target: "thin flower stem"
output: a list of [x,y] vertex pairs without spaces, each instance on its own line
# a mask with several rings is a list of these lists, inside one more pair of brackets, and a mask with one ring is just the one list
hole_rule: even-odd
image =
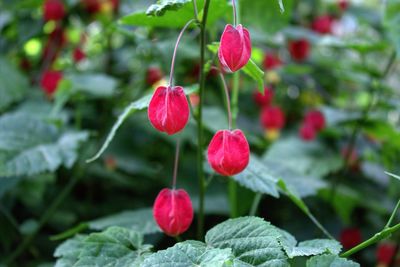
[[218,70],[220,78],[222,83],[226,101],[228,117],[228,126],[229,130],[232,130],[232,116],[230,99],[228,87],[224,76],[222,70],[214,67],[211,68],[214,69]]
[[259,205],[262,198],[262,194],[260,193],[256,193],[255,197],[254,197],[250,212],[249,211],[249,216],[255,216],[257,212],[258,208]]
[[367,247],[372,245],[380,241],[381,240],[386,238],[392,234],[400,229],[400,222],[392,227],[385,228],[380,232],[376,234],[372,237],[358,245],[340,255],[342,257],[348,257]]
[[232,0],[233,12],[234,24],[235,28],[237,24],[237,14],[235,0]]
[[170,74],[169,82],[168,87],[172,86],[174,71],[176,55],[178,47],[179,44],[182,36],[185,31],[189,26],[189,25],[195,21],[197,21],[194,19],[190,19],[192,20],[188,21],[182,29],[179,35],[178,36],[174,49],[171,63]]
[[400,199],[399,199],[389,219],[386,225],[385,224],[385,228],[389,228],[393,221],[400,206]]
[[205,0],[204,4],[203,13],[203,17],[200,26],[201,31],[200,36],[200,69],[199,92],[198,121],[198,141],[197,160],[197,164],[199,187],[199,202],[198,215],[197,236],[199,240],[203,240],[204,226],[204,200],[206,183],[205,178],[203,166],[204,158],[203,122],[202,121],[202,111],[204,100],[205,78],[206,78],[205,69],[206,34],[206,26],[208,14],[208,11],[211,0]]
[[194,15],[196,20],[198,20],[198,13],[196,0],[192,0],[194,11]]
[[179,160],[180,146],[180,139],[178,139],[176,143],[175,159],[174,162],[173,178],[172,187],[174,191],[176,188],[177,175],[178,169]]

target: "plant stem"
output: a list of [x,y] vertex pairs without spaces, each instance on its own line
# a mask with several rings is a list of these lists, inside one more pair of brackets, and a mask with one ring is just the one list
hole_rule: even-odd
[[262,194],[260,193],[256,193],[254,197],[250,212],[249,211],[249,216],[255,216],[257,212],[259,204],[262,198]]
[[389,219],[386,225],[385,224],[385,228],[389,228],[393,221],[398,210],[400,206],[400,199],[399,199]]
[[197,235],[199,240],[203,239],[204,227],[204,206],[205,184],[206,184],[203,166],[204,158],[203,152],[204,152],[203,130],[202,113],[204,98],[205,80],[206,76],[205,71],[205,61],[206,39],[206,27],[208,12],[209,7],[211,0],[205,0],[203,12],[203,18],[200,25],[201,30],[200,37],[200,77],[199,96],[198,119],[198,139],[197,162],[198,173],[199,187],[199,199],[198,218],[198,222]]
[[232,0],[233,12],[233,16],[234,20],[233,25],[234,26],[236,27],[237,23],[237,14],[235,0]]
[[342,257],[348,257],[355,253],[356,253],[361,250],[376,243],[381,240],[389,236],[393,233],[400,229],[400,222],[392,227],[385,228],[380,232],[376,234],[372,237],[358,245],[340,255]]
[[69,180],[67,185],[63,189],[57,196],[52,203],[39,220],[38,226],[36,228],[33,232],[25,237],[17,248],[5,261],[5,264],[8,265],[18,258],[28,247],[41,229],[48,221],[52,216],[58,207],[68,195],[71,191],[82,175],[83,171],[82,169],[78,169],[77,173]]
[[225,95],[227,108],[228,118],[228,126],[229,130],[232,130],[232,119],[231,106],[229,94],[228,88],[223,74],[222,71],[219,71],[219,75],[221,79],[223,87],[223,88]]
[[178,139],[176,145],[175,158],[174,163],[173,178],[172,187],[174,191],[176,189],[176,185],[177,175],[179,159],[180,145],[180,139]]
[[176,55],[178,47],[179,44],[183,34],[188,27],[192,22],[196,21],[196,19],[191,19],[186,23],[179,34],[174,48],[171,64],[169,82],[168,87],[172,86],[174,71]]
[[194,16],[197,21],[198,19],[198,13],[196,0],[192,0],[194,11]]

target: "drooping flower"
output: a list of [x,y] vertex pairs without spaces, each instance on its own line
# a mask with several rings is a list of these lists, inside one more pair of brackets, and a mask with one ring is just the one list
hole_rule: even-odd
[[245,136],[241,130],[237,129],[235,130],[221,130],[216,133],[213,137],[208,147],[207,156],[208,154],[208,161],[210,165],[215,171],[221,175],[226,176],[231,176],[240,173],[248,166],[250,152],[249,145]]
[[347,0],[339,0],[338,3],[338,5],[341,11],[346,11],[348,9],[349,5],[349,1]]
[[305,124],[307,124],[313,127],[316,131],[321,131],[324,127],[325,129],[325,118],[322,112],[318,110],[311,110],[306,113],[304,120]]
[[312,23],[311,27],[313,31],[314,31],[320,34],[328,34],[332,32],[332,26],[334,21],[332,17],[328,15],[324,15],[322,16],[316,17]]
[[81,61],[86,58],[86,54],[85,53],[81,48],[78,47],[74,49],[73,54],[73,59],[75,63],[77,63]]
[[314,140],[316,136],[316,132],[315,128],[311,125],[307,123],[303,123],[299,131],[299,134],[302,140],[306,141],[310,141]]
[[61,20],[64,18],[65,14],[65,8],[63,3],[59,0],[47,0],[44,2],[43,9],[43,17],[45,21],[55,20],[56,21]]
[[310,51],[310,44],[308,40],[306,39],[300,39],[298,40],[290,41],[289,43],[289,47],[288,47],[290,54],[293,59],[297,61],[301,61],[305,60],[308,56]]
[[155,220],[164,233],[170,236],[176,236],[181,234],[187,230],[190,226],[194,217],[192,203],[188,194],[185,190],[181,189],[176,190],[172,189],[164,188],[159,193],[157,197],[153,206],[153,215]]
[[46,94],[50,96],[55,92],[57,88],[60,81],[62,80],[63,76],[62,72],[58,71],[45,71],[42,76],[41,79],[40,83],[41,87]]
[[390,264],[392,260],[392,259],[395,255],[396,250],[396,246],[394,244],[385,242],[378,245],[376,252],[376,254],[377,262],[383,264]]
[[271,70],[276,68],[282,65],[282,61],[281,60],[277,55],[270,53],[266,53],[264,59],[263,64],[265,69],[267,70]]
[[163,78],[163,74],[160,68],[156,67],[150,67],[147,69],[146,76],[146,83],[151,86],[159,81]]
[[173,87],[159,86],[154,93],[150,102],[148,109],[148,117],[153,127],[162,132],[165,132],[169,135],[175,134],[183,129],[187,123],[189,118],[189,109],[188,102],[182,87],[178,86]]
[[221,37],[220,44],[218,52],[218,56],[221,64],[227,71],[234,72],[240,69],[247,64],[250,58],[251,54],[251,41],[250,36],[248,30],[241,25],[240,24],[235,27],[228,23],[225,28],[223,33]]
[[266,87],[264,89],[264,94],[260,93],[258,90],[254,92],[253,97],[255,103],[261,107],[270,105],[272,101],[274,94],[274,93],[270,88]]
[[265,106],[261,112],[260,121],[262,126],[266,129],[271,129],[278,130],[284,127],[285,123],[285,116],[283,112],[280,107],[276,106],[267,106],[266,108]]
[[357,228],[345,228],[347,229],[343,229],[340,235],[340,242],[343,246],[344,249],[349,249],[354,247],[362,242],[362,236],[361,231]]

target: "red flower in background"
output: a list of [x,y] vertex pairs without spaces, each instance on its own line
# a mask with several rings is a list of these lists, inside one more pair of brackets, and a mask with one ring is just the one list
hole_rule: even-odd
[[315,139],[317,133],[314,127],[311,125],[307,123],[303,123],[299,131],[299,134],[302,140],[307,141],[311,141]]
[[50,65],[56,60],[63,47],[64,47],[67,42],[67,38],[64,30],[62,27],[58,26],[51,32],[47,41],[44,48],[41,61],[46,63]]
[[56,90],[60,81],[63,77],[63,76],[62,72],[58,71],[45,71],[42,76],[40,82],[41,88],[43,89],[46,94],[51,96]]
[[344,11],[348,9],[349,5],[349,4],[348,0],[339,0],[338,5],[340,9],[340,10]]
[[73,54],[73,59],[75,63],[77,63],[81,61],[86,58],[86,54],[85,53],[81,48],[78,47],[74,49]]
[[282,65],[282,63],[281,59],[277,55],[270,53],[266,53],[264,58],[263,65],[266,70],[271,70],[276,68]]
[[147,69],[146,76],[146,82],[148,85],[152,85],[156,83],[162,79],[163,78],[163,74],[160,68],[156,67],[150,67]]
[[394,244],[388,243],[382,243],[377,246],[376,254],[377,262],[380,263],[386,264],[390,264],[392,260],[395,255],[396,250],[396,246]]
[[56,20],[54,21],[62,20],[64,17],[66,13],[65,12],[65,8],[63,2],[59,0],[47,0],[44,2],[43,9],[43,16],[45,21]]
[[119,0],[81,0],[81,2],[86,11],[91,14],[94,14],[102,12],[104,7],[108,5],[111,5],[111,7],[114,11],[115,10],[119,7]]
[[346,250],[350,249],[354,247],[362,242],[362,236],[361,231],[357,228],[345,228],[347,229],[343,229],[340,235],[340,242]]
[[310,51],[310,44],[308,40],[306,39],[298,39],[300,40],[290,41],[289,43],[289,47],[288,45],[289,52],[292,58],[297,61],[302,61],[306,59],[309,55]]
[[305,124],[307,124],[313,127],[316,131],[321,131],[324,127],[325,129],[325,118],[322,112],[317,110],[311,110],[306,113],[304,120]]
[[187,123],[189,118],[189,112],[190,114],[188,103],[183,88],[179,86],[171,87],[160,86],[156,90],[153,95],[149,105],[148,112],[148,117],[153,127],[162,132],[165,132],[169,135],[175,134],[183,129]]
[[192,203],[188,194],[184,189],[173,190],[166,188],[161,190],[156,198],[155,202],[153,206],[153,215],[155,220],[164,233],[170,236],[176,236],[181,234],[187,230],[190,226],[194,217]]
[[285,116],[283,112],[280,107],[276,106],[267,106],[262,109],[260,118],[261,124],[265,129],[278,129],[278,130],[284,127],[285,123]]
[[235,130],[221,130],[216,133],[213,137],[208,147],[207,156],[208,154],[208,161],[211,167],[218,173],[224,176],[231,176],[240,173],[248,166],[250,152],[249,145],[245,136],[241,130],[237,129]]
[[261,107],[270,105],[273,99],[274,93],[270,88],[266,87],[265,86],[264,93],[265,94],[263,94],[257,90],[257,91],[254,92],[253,97],[255,103]]
[[328,34],[332,32],[332,27],[333,21],[334,21],[332,17],[328,15],[324,15],[322,16],[316,17],[312,23],[311,27],[313,31],[314,31],[320,34]]
[[236,28],[229,24],[225,28],[220,41],[220,46],[218,51],[218,55],[220,62],[225,69],[231,72],[234,72],[240,69],[247,64],[250,58],[251,54],[251,42],[249,33],[247,29],[243,27],[239,24]]

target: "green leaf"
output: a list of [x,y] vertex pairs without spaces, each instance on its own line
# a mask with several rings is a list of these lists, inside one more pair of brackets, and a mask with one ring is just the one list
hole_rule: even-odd
[[150,246],[141,244],[143,243],[143,239],[142,235],[134,231],[118,227],[112,227],[100,233],[93,233],[86,237],[79,236],[71,240],[68,240],[61,244],[55,251],[54,256],[59,258],[56,263],[56,267],[71,266],[77,267],[92,266],[114,267],[139,266],[143,260],[145,255],[149,253]]
[[[92,162],[99,158],[101,155],[107,148],[113,139],[117,131],[124,121],[132,114],[136,111],[142,110],[148,107],[149,104],[152,96],[152,94],[148,94],[137,100],[133,102],[125,108],[116,121],[99,151],[91,158],[86,161],[88,163]],[[185,90],[185,94],[188,95],[192,93],[197,91],[198,89],[197,87],[191,86],[192,87],[187,87]]]
[[[120,19],[120,23],[128,25],[141,26],[163,27],[174,28],[181,28],[190,20],[194,18],[194,10],[192,1],[182,0],[181,1],[175,0],[163,0],[163,1],[150,7],[147,12],[143,11],[135,12]],[[226,14],[230,14],[230,7],[225,0],[214,0],[210,2],[207,26],[214,24],[219,18],[226,16]],[[204,5],[204,0],[197,0],[197,7],[201,15],[202,9]]]
[[141,267],[173,267],[208,266],[219,267],[230,266],[229,262],[232,262],[234,256],[229,248],[223,249],[214,248],[207,246],[203,243],[198,241],[186,241],[177,244],[170,248],[158,252],[146,258]]
[[236,259],[249,264],[252,266],[289,266],[286,255],[283,251],[279,241],[282,235],[278,229],[262,219],[255,217],[240,217],[242,218],[230,219],[214,227],[207,232],[205,239],[207,246],[223,249],[230,248]]
[[336,255],[340,253],[342,247],[339,242],[335,240],[325,239],[317,239],[304,241],[297,244],[296,239],[288,233],[283,231],[282,239],[280,241],[288,257],[291,258],[303,256],[311,256],[323,254],[328,253]]
[[357,267],[361,266],[359,264],[349,260],[347,260],[336,255],[321,255],[319,256],[315,256],[307,260],[306,266],[309,267]]
[[277,187],[278,179],[272,176],[270,172],[260,160],[257,156],[251,154],[249,164],[244,171],[232,177],[236,181],[243,186],[255,192],[263,193],[268,194],[275,197],[279,197],[279,193]]
[[254,80],[257,82],[257,87],[259,91],[263,94],[264,94],[264,72],[250,59],[248,63],[244,66],[242,70],[249,76]]
[[282,0],[275,1],[252,1],[250,5],[248,4],[249,2],[245,0],[240,0],[241,23],[250,29],[251,34],[260,33],[264,33],[266,37],[271,34],[275,33],[282,29],[289,24],[291,17],[291,12],[294,6],[295,1],[291,0],[285,0],[285,12],[283,12],[283,4]]
[[67,76],[67,79],[71,81],[72,92],[82,92],[86,93],[91,96],[100,98],[107,97],[114,95],[117,87],[117,81],[113,78],[109,76],[102,74],[71,74]]
[[386,2],[385,12],[384,15],[383,24],[388,34],[389,39],[391,40],[397,52],[397,56],[399,59],[400,55],[400,29],[398,26],[400,23],[400,12],[399,14],[400,6],[400,0],[392,0]]
[[26,149],[7,157],[7,159],[0,164],[0,177],[23,176],[30,176],[48,171],[54,171],[62,165],[70,169],[78,157],[77,150],[80,143],[88,139],[88,132],[69,132],[64,134],[58,139],[56,143],[48,144],[40,144]]
[[25,76],[20,73],[11,63],[0,57],[0,111],[4,110],[12,104],[23,99],[23,98],[27,92],[28,85],[28,81]]
[[125,211],[94,220],[88,222],[89,228],[95,230],[103,230],[111,226],[115,226],[124,227],[133,230],[142,234],[149,234],[159,232],[161,231],[153,219],[152,208],[147,208],[133,211]]
[[186,4],[191,2],[193,0],[160,0],[155,4],[151,5],[146,12],[146,15],[151,16],[162,16],[164,15],[166,11],[170,10],[174,11],[178,10],[184,6]]

